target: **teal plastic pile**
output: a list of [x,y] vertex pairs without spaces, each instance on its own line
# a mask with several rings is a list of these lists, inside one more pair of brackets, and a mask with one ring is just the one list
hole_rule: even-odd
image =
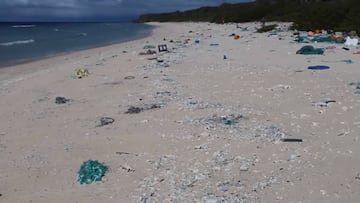
[[337,43],[341,44],[345,42],[345,40],[343,39],[334,39],[329,36],[316,36],[312,37],[304,36],[297,36],[294,41],[299,42],[303,42],[307,43],[312,42],[322,42]]
[[299,50],[295,53],[297,54],[308,55],[320,55],[324,53],[324,50],[320,48],[314,48],[314,47],[310,45],[305,45],[307,46],[304,46]]
[[89,184],[96,181],[101,181],[101,180],[108,168],[108,167],[103,164],[102,164],[96,160],[87,160],[89,161],[85,161],[81,166],[78,172],[78,179],[77,181],[81,184]]

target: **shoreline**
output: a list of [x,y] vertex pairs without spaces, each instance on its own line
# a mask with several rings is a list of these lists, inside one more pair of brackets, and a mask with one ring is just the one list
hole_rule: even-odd
[[[53,54],[50,54],[33,58],[21,59],[14,61],[6,63],[0,63],[0,70],[3,69],[10,68],[16,66],[43,60],[52,59],[50,58],[56,57],[63,56],[71,54],[88,50],[107,47],[115,45],[143,39],[144,38],[151,36],[153,31],[155,28],[155,26],[151,26],[149,23],[150,27],[148,31],[142,32],[137,33],[137,35],[130,38],[125,39],[118,41],[109,42],[95,45],[90,47],[81,48],[77,48],[73,50],[65,51]],[[146,24],[148,23],[144,23],[142,24]]]
[[[16,75],[21,75],[22,73],[26,74],[41,70],[47,69],[47,67],[42,67],[46,64],[50,64],[53,61],[62,61],[67,60],[86,55],[91,54],[98,52],[106,51],[107,49],[111,49],[115,47],[125,46],[129,44],[137,43],[138,41],[143,40],[152,36],[156,26],[151,25],[151,23],[145,23],[152,27],[145,33],[140,33],[135,37],[131,39],[126,40],[119,42],[111,42],[108,44],[103,44],[88,48],[58,53],[41,57],[19,62],[14,62],[14,64],[4,65],[0,65],[0,81],[4,79],[4,75],[7,78]],[[31,68],[25,68],[29,66],[36,66]]]
[[[344,50],[342,45],[326,43],[313,43],[305,44],[293,42],[292,32],[287,30],[288,24],[281,23],[281,30],[271,33],[257,33],[256,29],[260,24],[256,22],[242,23],[240,28],[235,24],[189,23],[150,23],[155,26],[151,35],[141,39],[119,44],[82,51],[16,66],[7,69],[8,75],[0,74],[0,167],[0,202],[107,202],[111,203],[126,202],[297,202],[357,202],[360,198],[360,147],[360,101],[357,89],[360,83],[359,55],[352,54],[358,47]],[[78,182],[79,168],[87,160],[96,160],[110,168],[99,181],[82,185]],[[296,53],[304,44],[324,48],[325,53],[321,55],[301,55]],[[167,44],[168,51],[144,56],[144,45],[157,45]],[[87,68],[89,73],[88,77],[74,78],[74,68]],[[327,65],[330,69],[318,70],[308,70],[311,65]],[[343,59],[350,59],[353,63],[345,63]],[[240,35],[236,39],[232,33]]]

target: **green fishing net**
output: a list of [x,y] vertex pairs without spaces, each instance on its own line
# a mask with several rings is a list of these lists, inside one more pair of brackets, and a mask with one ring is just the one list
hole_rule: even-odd
[[81,184],[89,184],[96,181],[101,181],[102,176],[104,175],[108,168],[108,167],[102,164],[96,160],[87,160],[89,161],[85,161],[81,166],[78,172],[78,182]]

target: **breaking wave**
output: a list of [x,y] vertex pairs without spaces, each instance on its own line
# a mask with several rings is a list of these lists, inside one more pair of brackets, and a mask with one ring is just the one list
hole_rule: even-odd
[[16,28],[27,28],[34,27],[37,25],[14,25],[11,27]]
[[28,39],[30,40],[24,40],[14,41],[10,42],[0,43],[1,46],[10,46],[22,44],[34,43],[36,41],[32,39]]

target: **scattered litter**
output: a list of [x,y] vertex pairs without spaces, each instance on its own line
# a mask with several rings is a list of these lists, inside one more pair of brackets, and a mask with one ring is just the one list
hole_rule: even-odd
[[210,46],[219,46],[219,44],[217,43],[211,43]]
[[80,68],[79,68],[75,70],[75,76],[79,79],[84,78],[82,77],[86,77],[90,74],[89,73],[88,69]]
[[132,107],[128,108],[128,110],[124,113],[129,114],[135,114],[140,113],[143,109],[139,107],[130,106]]
[[330,35],[328,34],[316,34],[312,32],[307,33],[305,32],[301,32],[295,37],[294,41],[299,42],[309,43],[312,42],[321,42],[336,43],[341,44],[345,42],[345,40],[341,33],[340,35],[339,33]]
[[139,156],[139,154],[131,153],[128,152],[118,151],[119,152],[115,152],[115,154],[120,155],[128,155]]
[[327,107],[329,103],[335,103],[336,101],[332,99],[328,98],[324,98],[317,102],[313,102],[313,106],[320,107]]
[[288,89],[291,89],[291,86],[289,85],[277,84],[279,85],[276,85],[268,89],[270,91],[278,91],[283,92]]
[[349,36],[345,38],[347,39],[346,40],[344,44],[347,46],[357,46],[359,42],[360,41],[356,38],[352,38]]
[[161,108],[161,105],[157,104],[152,104],[150,105],[146,105],[138,107],[133,106],[129,107],[127,111],[124,113],[129,114],[137,114],[143,111],[148,110],[159,108]]
[[156,51],[150,50],[150,49],[145,52],[140,52],[139,55],[151,55],[156,54]]
[[127,166],[120,166],[120,168],[128,172],[135,172],[135,169],[131,168],[133,167]]
[[111,124],[115,121],[113,118],[109,117],[101,117],[99,121],[100,123],[95,127],[100,127]]
[[217,126],[229,126],[233,125],[238,124],[241,119],[245,119],[246,118],[242,115],[231,114],[226,116],[219,116],[215,114],[210,117],[211,118],[206,118],[194,120],[198,123],[209,126],[209,127],[214,128]]
[[68,102],[69,101],[71,100],[64,97],[56,97],[55,102],[57,104],[64,104]]
[[147,60],[157,60],[157,57],[155,56],[153,57],[147,58]]
[[340,62],[344,62],[348,64],[352,64],[354,62],[350,59],[345,59],[347,60],[333,61],[323,61],[321,62],[335,63]]
[[122,84],[122,82],[116,81],[112,82],[108,82],[102,83],[105,85],[118,85]]
[[286,133],[283,129],[273,126],[261,126],[256,129],[257,135],[256,133],[256,137],[266,138],[265,139],[271,142],[277,142],[281,141],[281,139],[285,138],[286,134]]
[[167,46],[168,45],[163,44],[162,45],[158,45],[158,51],[161,52],[167,52],[168,51]]
[[78,172],[78,179],[77,181],[81,184],[89,184],[96,181],[101,181],[102,178],[106,172],[108,168],[108,167],[103,164],[102,164],[96,160],[87,160],[89,161],[85,161],[81,166]]
[[355,86],[356,89],[355,94],[360,94],[360,82],[352,82],[348,85],[353,86]]
[[130,80],[135,79],[135,76],[127,76],[123,78],[126,80]]
[[281,139],[280,140],[280,141],[285,142],[303,142],[303,139],[293,138],[283,138]]
[[336,100],[329,98],[325,98],[323,99],[322,99],[319,101],[327,104],[330,103],[335,103],[336,101]]
[[330,50],[333,50],[337,48],[336,46],[329,46],[324,49]]
[[330,69],[330,67],[329,66],[321,65],[316,65],[314,66],[309,66],[308,69],[311,70],[321,70]]
[[184,102],[183,104],[183,108],[194,110],[197,110],[211,108],[218,108],[222,107],[222,104],[220,103],[210,103],[202,101],[195,100],[191,98],[189,98],[189,100]]
[[241,115],[236,115],[236,116],[232,114],[228,116],[221,117],[222,120],[225,125],[232,125],[238,123],[239,120],[243,118],[243,116]]

